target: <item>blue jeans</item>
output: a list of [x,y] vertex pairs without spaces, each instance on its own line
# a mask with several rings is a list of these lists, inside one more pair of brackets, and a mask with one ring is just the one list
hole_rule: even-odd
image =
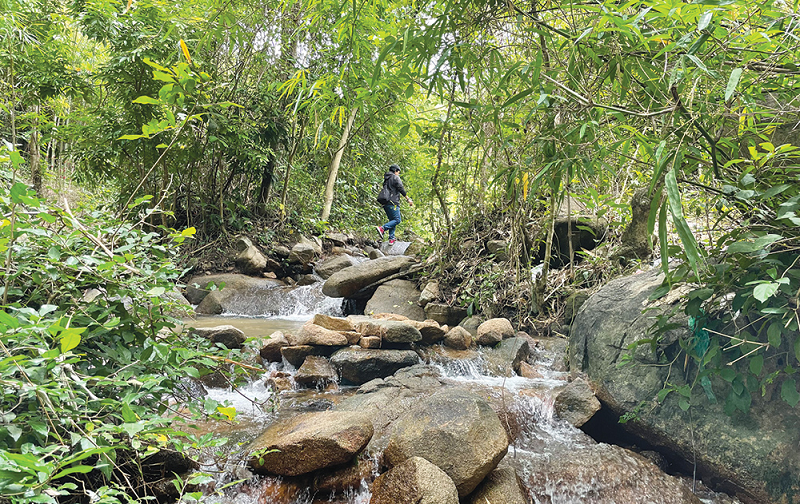
[[389,239],[395,239],[395,228],[402,220],[401,214],[399,208],[399,204],[389,203],[383,207],[389,221],[382,226],[384,230],[388,232],[389,235]]

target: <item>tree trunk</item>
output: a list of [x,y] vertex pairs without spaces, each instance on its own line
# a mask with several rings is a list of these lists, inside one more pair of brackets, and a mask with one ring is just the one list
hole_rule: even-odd
[[286,202],[291,170],[294,158],[300,143],[302,140],[306,124],[304,120],[301,125],[299,133],[295,139],[292,148],[288,157],[286,170],[284,183],[281,196],[281,217],[285,219],[286,213]]
[[31,174],[31,181],[35,191],[38,196],[42,196],[44,170],[42,166],[41,157],[39,147],[38,130],[34,128],[31,132],[28,146],[29,152],[29,158]]
[[332,160],[330,167],[324,195],[324,204],[320,220],[327,221],[330,215],[334,194],[334,188],[337,177],[340,164],[344,149],[349,141],[350,133],[359,107],[355,107],[350,114],[339,142],[337,150]]
[[276,162],[276,157],[273,149],[271,149],[268,160],[262,174],[258,197],[256,203],[255,214],[262,216],[266,214],[266,205],[269,198],[269,194],[271,190]]

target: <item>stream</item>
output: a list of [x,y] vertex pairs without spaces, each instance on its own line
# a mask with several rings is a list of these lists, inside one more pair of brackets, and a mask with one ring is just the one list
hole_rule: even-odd
[[[508,372],[490,349],[455,351],[436,345],[425,350],[426,361],[436,369],[447,386],[465,388],[488,399],[513,437],[505,461],[516,469],[530,503],[541,504],[605,503],[610,504],[676,502],[659,498],[665,492],[664,479],[671,479],[642,456],[622,447],[597,442],[581,430],[558,418],[554,410],[554,398],[567,383],[567,374],[557,362],[561,355],[544,346],[533,349],[537,378],[524,378]],[[238,389],[208,388],[208,397],[229,403],[237,409],[236,423],[202,425],[200,430],[214,432],[229,441],[216,452],[203,455],[201,471],[215,475],[215,481],[202,487],[207,496],[204,501],[216,504],[367,504],[370,498],[369,482],[379,473],[378,460],[372,460],[373,470],[358,488],[337,494],[313,495],[302,480],[276,477],[254,476],[245,468],[246,453],[242,449],[271,423],[304,412],[326,410],[356,393],[357,388],[332,384],[322,389],[300,389],[291,379],[296,370],[285,362],[269,365],[263,376]],[[314,286],[295,289],[287,298],[286,313],[244,317],[233,313],[211,317],[200,317],[187,323],[199,328],[229,324],[241,329],[249,337],[265,338],[276,330],[292,332],[318,312],[341,316],[339,299],[322,299]],[[677,477],[703,502],[709,504],[735,504],[740,502],[726,495],[714,493],[687,475]],[[269,379],[287,375],[291,388],[277,392],[269,386]]]

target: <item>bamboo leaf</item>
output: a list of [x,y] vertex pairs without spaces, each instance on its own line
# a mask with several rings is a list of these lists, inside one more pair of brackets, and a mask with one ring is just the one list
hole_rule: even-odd
[[727,84],[725,92],[725,100],[726,102],[730,100],[734,93],[738,84],[743,71],[743,68],[737,68],[732,71]]

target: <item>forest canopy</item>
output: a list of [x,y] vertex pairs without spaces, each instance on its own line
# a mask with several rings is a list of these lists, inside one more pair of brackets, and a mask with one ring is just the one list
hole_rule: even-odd
[[[714,372],[732,385],[725,408],[744,411],[766,383],[781,379],[781,397],[793,408],[800,400],[794,377],[800,356],[800,267],[797,262],[800,197],[798,159],[800,15],[796,1],[697,0],[504,2],[475,0],[424,1],[238,0],[0,0],[0,167],[3,343],[27,341],[26,349],[53,346],[48,360],[64,353],[81,373],[99,372],[95,364],[69,353],[74,347],[102,360],[111,349],[101,341],[119,323],[122,347],[134,340],[147,355],[116,354],[103,372],[112,377],[129,366],[158,382],[154,394],[166,394],[170,381],[204,355],[197,347],[174,353],[156,343],[156,331],[173,323],[144,308],[131,315],[119,300],[83,312],[84,333],[69,330],[68,319],[91,281],[107,282],[121,293],[160,292],[181,275],[165,242],[207,241],[244,231],[267,244],[282,229],[318,235],[330,230],[369,232],[382,215],[374,200],[388,165],[397,163],[417,206],[404,215],[407,237],[420,236],[438,250],[452,251],[474,228],[489,228],[509,243],[513,266],[504,271],[515,285],[531,284],[529,304],[514,306],[522,320],[547,312],[547,279],[555,216],[562,203],[574,199],[609,223],[609,241],[618,240],[631,219],[629,202],[637,191],[645,196],[646,235],[668,276],[659,296],[678,285],[688,285],[684,312],[700,324],[693,338],[682,343],[686,356],[698,364],[697,384]],[[25,433],[4,425],[4,471],[19,471],[23,443],[33,443],[44,461],[14,492],[47,502],[46,486],[69,469],[50,462],[68,452],[81,473],[81,456],[108,457],[146,406],[127,381],[114,378],[113,385],[129,391],[137,408],[97,420],[112,427],[102,447],[63,445],[71,428],[34,417]],[[476,274],[477,292],[456,298],[460,303],[486,310],[501,273],[486,270]],[[132,252],[108,258],[91,237],[105,237]],[[60,370],[31,356],[12,358],[43,376]],[[164,418],[159,416],[145,444],[156,443]],[[157,272],[148,280],[131,274],[129,266],[140,259],[137,271]],[[17,407],[12,386],[4,398],[8,412]],[[72,265],[61,260],[67,250],[86,261]],[[544,243],[545,258],[532,253]]]

